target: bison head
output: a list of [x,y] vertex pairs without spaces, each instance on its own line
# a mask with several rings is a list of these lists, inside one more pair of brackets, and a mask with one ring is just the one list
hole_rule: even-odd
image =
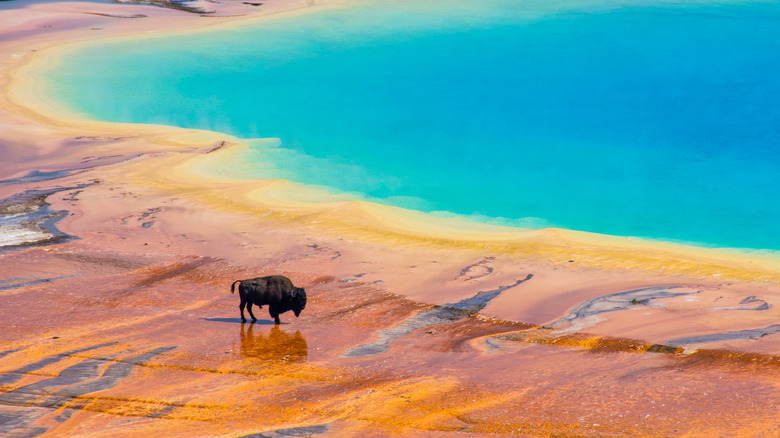
[[307,302],[306,291],[302,288],[297,287],[293,287],[290,294],[291,299],[290,300],[291,309],[294,313],[297,318],[305,307]]

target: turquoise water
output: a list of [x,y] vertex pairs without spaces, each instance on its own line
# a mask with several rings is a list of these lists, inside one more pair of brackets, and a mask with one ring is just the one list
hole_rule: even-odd
[[85,114],[101,120],[164,124],[215,130],[246,138],[279,137],[279,143],[257,142],[236,169],[260,177],[283,178],[358,194],[373,200],[421,210],[467,215],[479,220],[531,227],[555,226],[586,231],[726,247],[780,250],[780,3],[772,2],[711,3],[594,7],[571,1],[565,10],[529,10],[529,3],[504,0],[477,2],[446,0],[438,2],[384,2],[273,20],[231,30],[94,46],[79,51],[48,75],[56,98]]

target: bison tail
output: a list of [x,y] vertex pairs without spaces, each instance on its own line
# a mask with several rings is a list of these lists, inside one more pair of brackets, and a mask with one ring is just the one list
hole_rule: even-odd
[[231,293],[234,293],[235,291],[235,286],[236,284],[241,282],[241,280],[238,280],[234,282],[231,286]]

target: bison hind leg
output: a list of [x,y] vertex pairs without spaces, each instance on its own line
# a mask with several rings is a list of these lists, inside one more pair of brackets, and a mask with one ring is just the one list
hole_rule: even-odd
[[244,309],[247,301],[241,300],[239,307],[240,309],[241,318],[242,322],[246,322],[246,319],[244,315]]
[[[252,311],[252,307],[253,303],[250,301],[248,301],[246,306],[249,313],[251,317],[253,322],[257,321],[257,319],[255,316]],[[259,305],[258,307],[260,307]]]

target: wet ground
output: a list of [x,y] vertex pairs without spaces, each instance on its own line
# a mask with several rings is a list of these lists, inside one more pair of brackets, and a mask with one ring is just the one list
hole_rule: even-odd
[[[6,268],[3,273],[0,306],[4,328],[0,348],[0,428],[3,436],[185,436],[275,437],[290,436],[501,436],[778,436],[780,361],[774,356],[713,350],[687,354],[683,348],[637,340],[558,332],[554,328],[485,318],[478,312],[507,289],[523,287],[533,276],[519,274],[517,282],[475,294],[459,302],[435,306],[412,301],[370,285],[333,277],[309,277],[293,272],[286,274],[307,288],[309,303],[299,319],[287,312],[277,327],[265,313],[256,324],[240,322],[237,295],[228,293],[231,282],[250,274],[244,267],[214,257],[184,257],[177,260],[92,248],[84,241],[20,249],[1,254],[4,266],[38,266],[35,270],[16,276]],[[568,325],[577,313],[605,312],[614,306],[681,292],[663,289],[631,291],[580,305],[552,325]]]

